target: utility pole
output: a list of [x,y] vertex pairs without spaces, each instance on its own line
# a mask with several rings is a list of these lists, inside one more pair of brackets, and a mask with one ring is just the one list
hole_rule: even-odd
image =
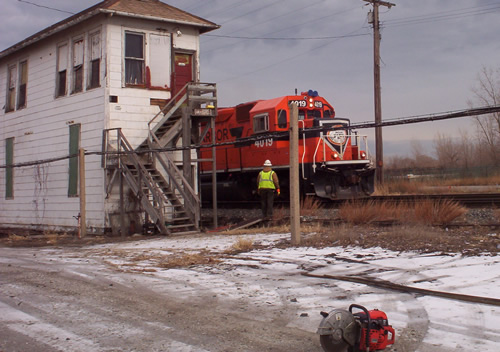
[[301,240],[300,225],[300,201],[299,178],[299,160],[298,162],[299,152],[298,113],[298,106],[292,103],[289,107],[290,115],[290,172],[290,214],[291,236],[291,241],[292,245],[299,245]]
[[[379,125],[382,121],[381,97],[380,74],[380,34],[379,11],[379,6],[385,6],[389,8],[397,5],[385,1],[375,0],[362,0],[373,5],[373,15],[372,19],[374,44],[374,95],[375,117],[375,123]],[[375,129],[376,159],[376,179],[378,184],[383,184],[383,148],[382,127],[378,125]]]

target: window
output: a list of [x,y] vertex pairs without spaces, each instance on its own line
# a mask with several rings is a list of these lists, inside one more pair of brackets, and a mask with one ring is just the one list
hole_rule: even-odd
[[332,110],[328,108],[325,108],[323,115],[323,117],[328,118],[333,117],[333,115],[334,115]]
[[269,116],[266,112],[266,114],[262,114],[254,116],[253,125],[254,133],[265,132],[269,130]]
[[136,33],[125,33],[125,85],[144,85],[144,73],[145,69],[144,54],[144,35]]
[[281,128],[286,128],[287,126],[287,111],[285,110],[280,109],[279,111],[278,109],[278,127]]
[[90,53],[89,76],[88,88],[90,89],[100,87],[100,74],[101,52],[101,35],[99,31],[90,35],[89,39]]
[[307,116],[308,120],[310,118],[321,118],[321,111],[319,110],[308,110],[307,112]]
[[[68,197],[78,197],[78,181],[79,167],[78,156],[74,156],[69,159],[69,168]],[[78,154],[80,145],[80,131],[81,125],[79,124],[69,125],[69,155],[73,155]]]
[[66,94],[67,69],[68,65],[68,44],[60,44],[57,49],[57,68],[56,91],[56,97],[65,96]]
[[21,109],[25,107],[26,107],[27,85],[28,72],[27,71],[27,61],[23,61],[19,63],[19,76],[18,80],[19,82],[19,86],[17,102],[17,109]]
[[16,82],[17,72],[17,65],[13,65],[8,67],[7,92],[7,99],[5,111],[7,112],[12,111],[14,111],[15,107]]
[[84,43],[83,38],[73,41],[72,56],[72,84],[73,88],[72,89],[72,93],[77,93],[83,91],[83,73],[84,51]]
[[14,138],[9,138],[7,139],[6,140],[6,172],[5,197],[6,199],[13,198],[13,169],[12,164],[13,166],[14,142]]

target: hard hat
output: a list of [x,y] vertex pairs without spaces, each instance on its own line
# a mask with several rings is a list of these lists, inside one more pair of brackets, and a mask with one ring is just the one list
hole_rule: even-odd
[[263,165],[264,166],[272,166],[271,161],[270,160],[266,160]]

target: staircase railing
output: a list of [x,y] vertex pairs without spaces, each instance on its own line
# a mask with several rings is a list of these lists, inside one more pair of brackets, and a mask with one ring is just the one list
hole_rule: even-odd
[[[190,83],[189,82],[182,87],[156,115],[148,122],[149,138],[151,138],[156,130],[167,121],[187,99],[187,89]],[[155,126],[152,128],[151,126],[156,122]],[[149,140],[152,142],[152,139]]]
[[173,160],[169,157],[167,153],[162,153],[154,151],[152,154],[155,161],[158,161],[168,176],[170,184],[172,185],[172,189],[178,190],[184,202],[185,209],[188,210],[188,215],[197,227],[201,217],[200,213],[201,203],[199,197],[175,164]]
[[[168,205],[168,200],[161,190],[157,187],[155,182],[146,168],[137,155],[132,147],[123,134],[120,128],[106,130],[106,132],[116,131],[116,140],[117,162],[116,166],[120,169],[134,194],[139,198],[144,209],[153,220],[155,224],[162,233],[170,234],[165,224],[165,220],[163,215],[165,207]],[[152,195],[152,199],[155,206],[151,203],[148,195],[143,190],[143,183],[147,188],[148,192]],[[138,174],[136,178],[132,171],[124,160],[125,160],[137,170]],[[105,139],[109,142],[109,136]],[[105,154],[107,158],[108,153]]]

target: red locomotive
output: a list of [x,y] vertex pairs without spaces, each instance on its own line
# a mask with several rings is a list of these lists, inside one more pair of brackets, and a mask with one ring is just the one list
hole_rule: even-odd
[[[288,197],[289,183],[289,104],[297,104],[299,113],[299,143],[300,187],[302,195],[314,195],[325,198],[336,199],[369,196],[374,191],[374,168],[368,154],[367,138],[350,129],[350,120],[345,118],[336,118],[334,108],[314,91],[310,90],[299,95],[285,96],[267,100],[259,100],[241,104],[234,107],[219,108],[215,123],[216,129],[215,144],[221,144],[216,147],[217,194],[218,200],[250,200],[256,197],[255,193],[257,176],[265,160],[270,159],[280,180],[280,187],[284,196]],[[200,175],[203,201],[211,199],[212,178],[212,162],[200,162]],[[199,159],[208,159],[212,158],[212,149],[208,147],[199,149]],[[212,137],[209,131],[202,144],[212,144]]]

